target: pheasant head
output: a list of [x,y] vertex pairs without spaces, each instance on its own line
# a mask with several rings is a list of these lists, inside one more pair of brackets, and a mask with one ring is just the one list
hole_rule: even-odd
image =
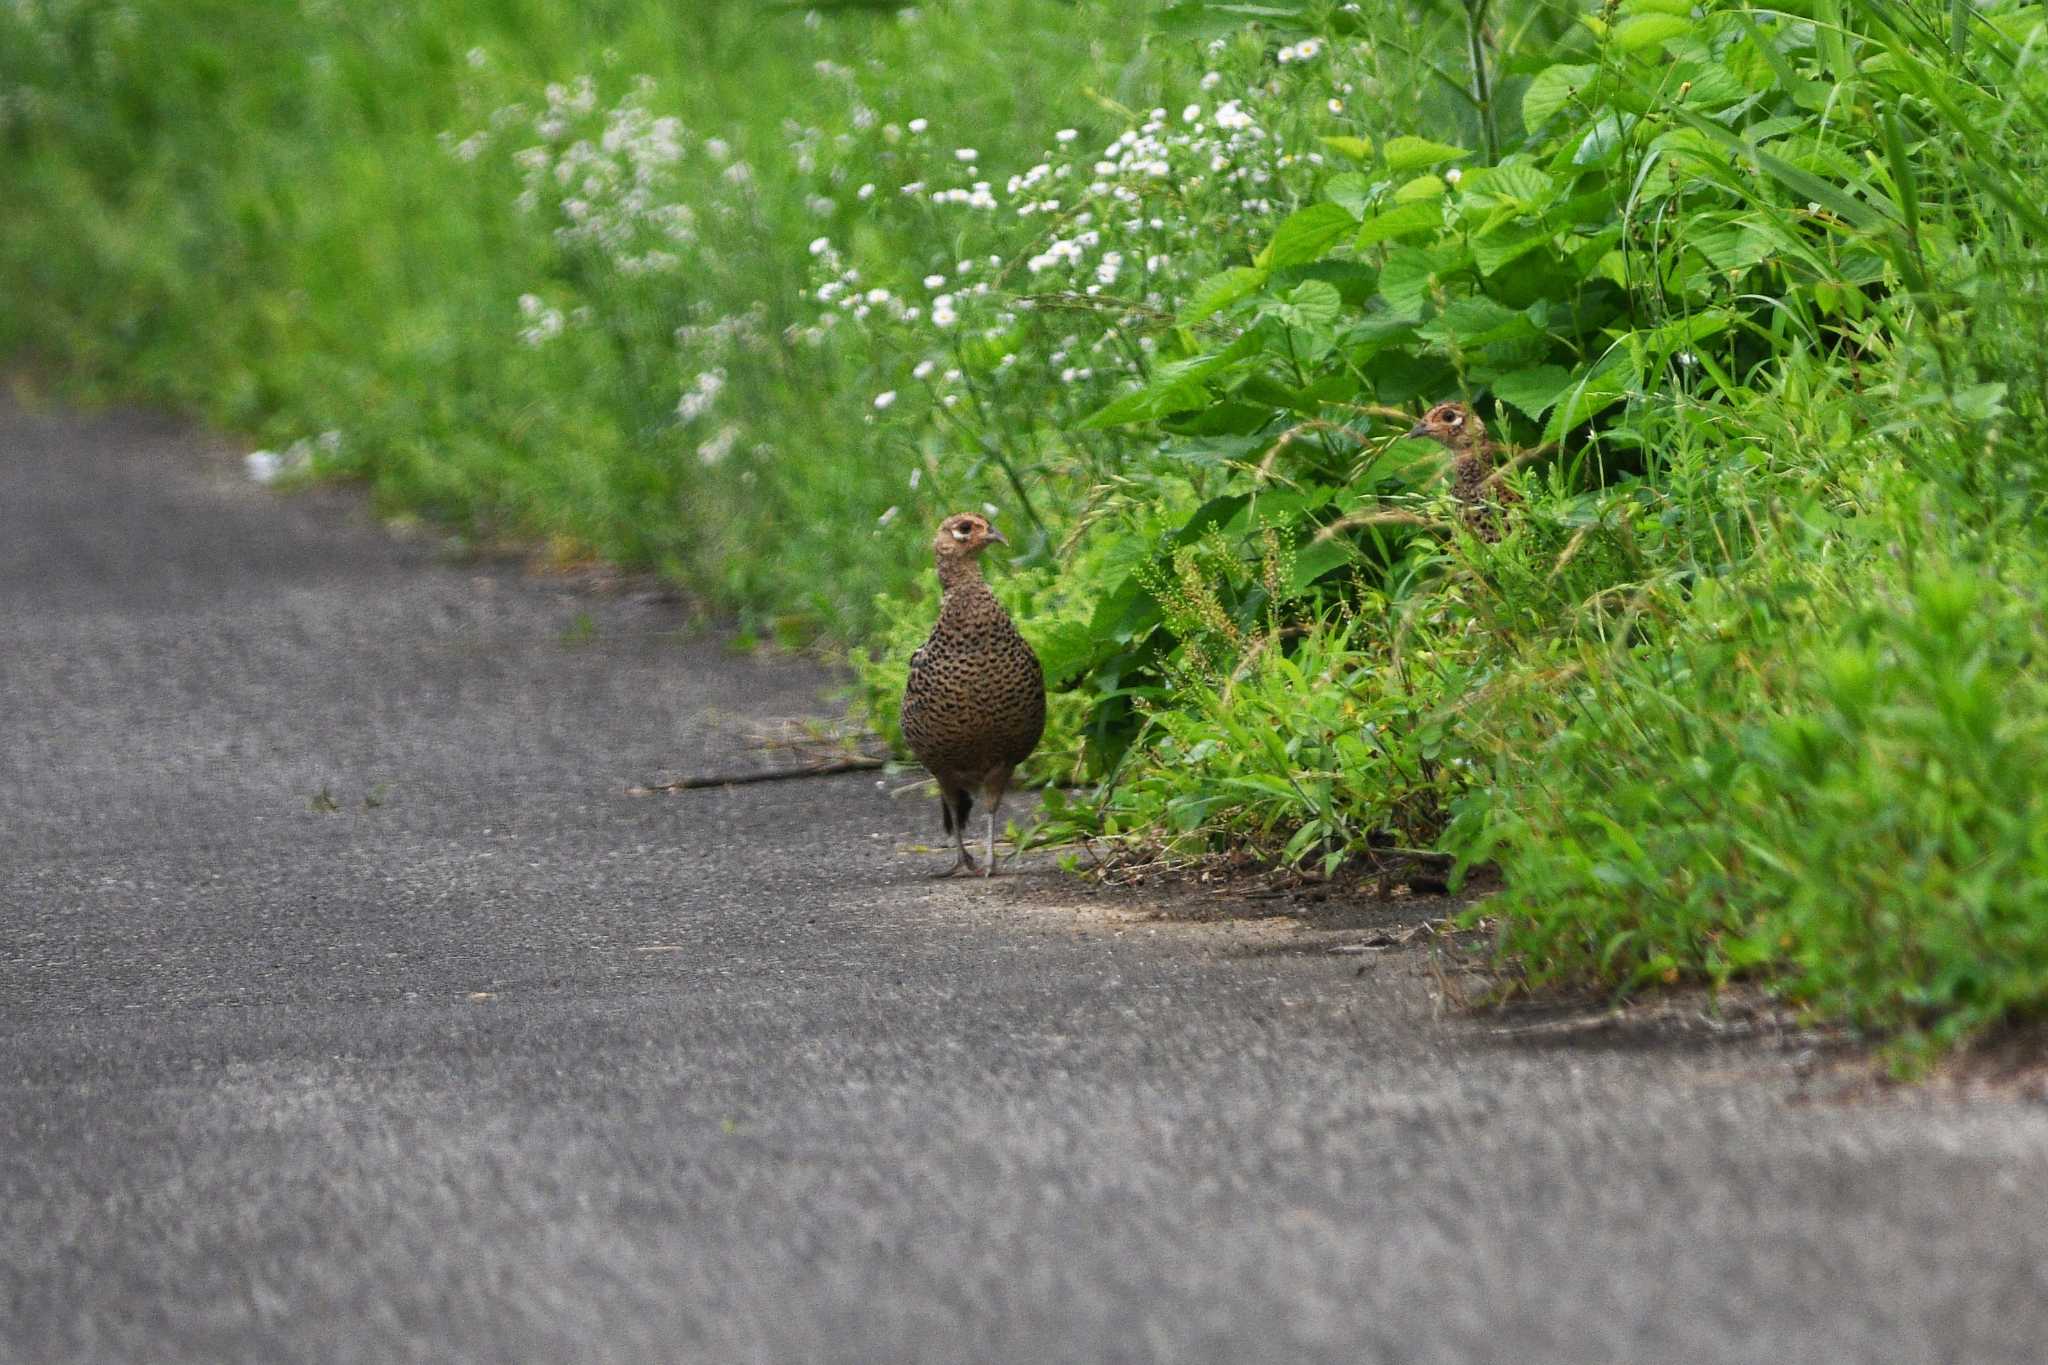
[[1480,418],[1464,402],[1442,402],[1429,409],[1405,435],[1412,437],[1424,437],[1435,440],[1455,454],[1485,454],[1489,448],[1487,430]]

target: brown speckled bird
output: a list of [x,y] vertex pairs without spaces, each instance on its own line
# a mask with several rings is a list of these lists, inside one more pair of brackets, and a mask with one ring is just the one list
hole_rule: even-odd
[[1489,542],[1497,541],[1502,533],[1501,508],[1521,501],[1519,494],[1493,477],[1499,448],[1489,437],[1483,422],[1467,405],[1457,402],[1443,402],[1432,407],[1405,435],[1433,439],[1445,447],[1453,456],[1450,469],[1453,495],[1465,506],[1464,520],[1476,535]]
[[1041,663],[983,579],[977,557],[988,544],[1009,544],[985,518],[965,512],[945,519],[932,544],[943,594],[938,618],[928,639],[912,656],[901,716],[902,731],[910,749],[938,782],[945,830],[956,837],[959,858],[942,876],[980,870],[968,849],[966,827],[976,791],[984,795],[988,810],[987,876],[995,874],[995,817],[1014,769],[1030,755],[1042,735],[1047,710]]

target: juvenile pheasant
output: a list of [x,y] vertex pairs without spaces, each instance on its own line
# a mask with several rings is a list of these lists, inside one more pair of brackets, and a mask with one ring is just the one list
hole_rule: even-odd
[[982,579],[977,557],[989,543],[1009,544],[985,518],[966,512],[948,517],[940,526],[933,545],[943,595],[939,615],[929,638],[912,656],[901,714],[902,732],[912,752],[938,782],[945,830],[956,837],[959,858],[942,876],[980,871],[966,844],[966,827],[976,791],[984,794],[988,807],[987,876],[995,874],[995,817],[1014,768],[1030,755],[1042,735],[1047,711],[1041,663]]
[[1433,407],[1405,435],[1434,439],[1451,453],[1452,495],[1464,506],[1466,523],[1483,541],[1496,542],[1502,534],[1501,507],[1521,501],[1518,493],[1493,478],[1499,447],[1492,442],[1482,421],[1468,406],[1457,402],[1443,402]]

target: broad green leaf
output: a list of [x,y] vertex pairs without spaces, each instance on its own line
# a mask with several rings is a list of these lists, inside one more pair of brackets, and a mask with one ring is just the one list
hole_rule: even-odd
[[1491,276],[1516,259],[1548,244],[1552,235],[1549,228],[1540,223],[1523,225],[1509,225],[1474,239],[1472,245],[1475,262],[1483,274]]
[[1388,140],[1381,149],[1389,170],[1396,175],[1406,174],[1449,161],[1461,160],[1472,155],[1467,149],[1414,136],[1400,136]]
[[1750,94],[1734,74],[1718,62],[1687,62],[1674,69],[1672,74],[1683,90],[1681,101],[1689,108],[1710,110],[1724,107],[1746,98]]
[[1323,197],[1342,207],[1356,219],[1364,219],[1369,211],[1375,183],[1363,175],[1352,171],[1333,176],[1323,187]]
[[1175,441],[1158,451],[1160,459],[1205,467],[1221,467],[1244,460],[1270,443],[1265,438],[1256,436],[1207,436]]
[[1264,267],[1282,267],[1307,263],[1320,257],[1329,247],[1356,227],[1357,221],[1353,214],[1338,204],[1325,202],[1309,205],[1297,211],[1282,222],[1271,241],[1258,257],[1256,263]]
[[1524,94],[1522,112],[1525,129],[1532,133],[1551,117],[1568,104],[1597,78],[1599,68],[1593,65],[1561,64],[1546,68],[1532,79]]
[[1617,344],[1603,356],[1572,377],[1546,425],[1544,441],[1554,441],[1625,397],[1637,379],[1629,347]]
[[1299,551],[1295,558],[1290,586],[1297,591],[1304,588],[1326,573],[1351,561],[1357,555],[1354,546],[1340,538],[1334,537],[1327,540],[1313,540]]
[[1399,205],[1364,222],[1354,240],[1354,249],[1360,249],[1413,233],[1441,229],[1443,222],[1443,209],[1440,199],[1414,201]]
[[1464,349],[1536,334],[1536,328],[1525,314],[1484,296],[1474,296],[1451,301],[1438,316],[1420,330],[1422,336]]
[[1109,402],[1079,423],[1081,429],[1096,429],[1158,419],[1163,416],[1203,406],[1209,398],[1205,380],[1239,364],[1258,349],[1259,339],[1248,332],[1220,352],[1167,363],[1156,367],[1148,383]]
[[1323,145],[1340,154],[1362,161],[1368,159],[1372,155],[1373,145],[1369,139],[1353,136],[1323,136],[1318,139]]
[[1481,187],[1484,193],[1512,202],[1526,213],[1540,213],[1556,198],[1557,188],[1553,177],[1525,160],[1517,158],[1505,162],[1488,172]]
[[1598,119],[1584,136],[1573,153],[1572,164],[1581,167],[1601,164],[1610,158],[1621,144],[1624,132],[1620,119],[1612,114]]
[[1256,267],[1235,267],[1207,277],[1196,285],[1189,302],[1181,312],[1178,321],[1185,324],[1201,320],[1249,296],[1263,286],[1270,272]]
[[1078,423],[1079,429],[1092,430],[1157,419],[1164,416],[1202,406],[1208,399],[1207,387],[1197,379],[1183,378],[1170,382],[1154,381],[1111,401]]
[[1693,26],[1689,19],[1668,13],[1646,13],[1626,18],[1614,27],[1613,40],[1622,51],[1634,52],[1664,43],[1689,32]]
[[1428,295],[1435,267],[1434,259],[1420,248],[1398,247],[1390,255],[1380,277],[1380,293],[1388,302],[1397,316],[1411,321],[1419,318]]
[[1772,235],[1759,222],[1739,221],[1715,225],[1703,221],[1695,224],[1686,235],[1685,244],[1698,251],[1716,270],[1731,271],[1745,269],[1772,258],[1780,250]]
[[1405,203],[1421,201],[1434,201],[1442,198],[1446,189],[1445,181],[1432,173],[1411,178],[1394,191],[1393,198],[1396,203]]
[[1302,326],[1326,328],[1333,324],[1341,308],[1341,298],[1337,289],[1328,283],[1320,280],[1307,280],[1297,286],[1284,297]]
[[1543,365],[1496,378],[1490,386],[1494,396],[1516,408],[1532,420],[1540,421],[1545,413],[1560,400],[1573,380],[1570,372],[1558,365]]

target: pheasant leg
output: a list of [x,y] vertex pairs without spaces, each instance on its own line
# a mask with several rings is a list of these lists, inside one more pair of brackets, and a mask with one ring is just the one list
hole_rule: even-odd
[[969,875],[974,875],[982,871],[968,849],[965,839],[965,826],[963,821],[956,829],[956,840],[958,847],[958,854],[955,863],[942,872],[933,874],[935,879],[945,879],[956,875],[964,868]]

